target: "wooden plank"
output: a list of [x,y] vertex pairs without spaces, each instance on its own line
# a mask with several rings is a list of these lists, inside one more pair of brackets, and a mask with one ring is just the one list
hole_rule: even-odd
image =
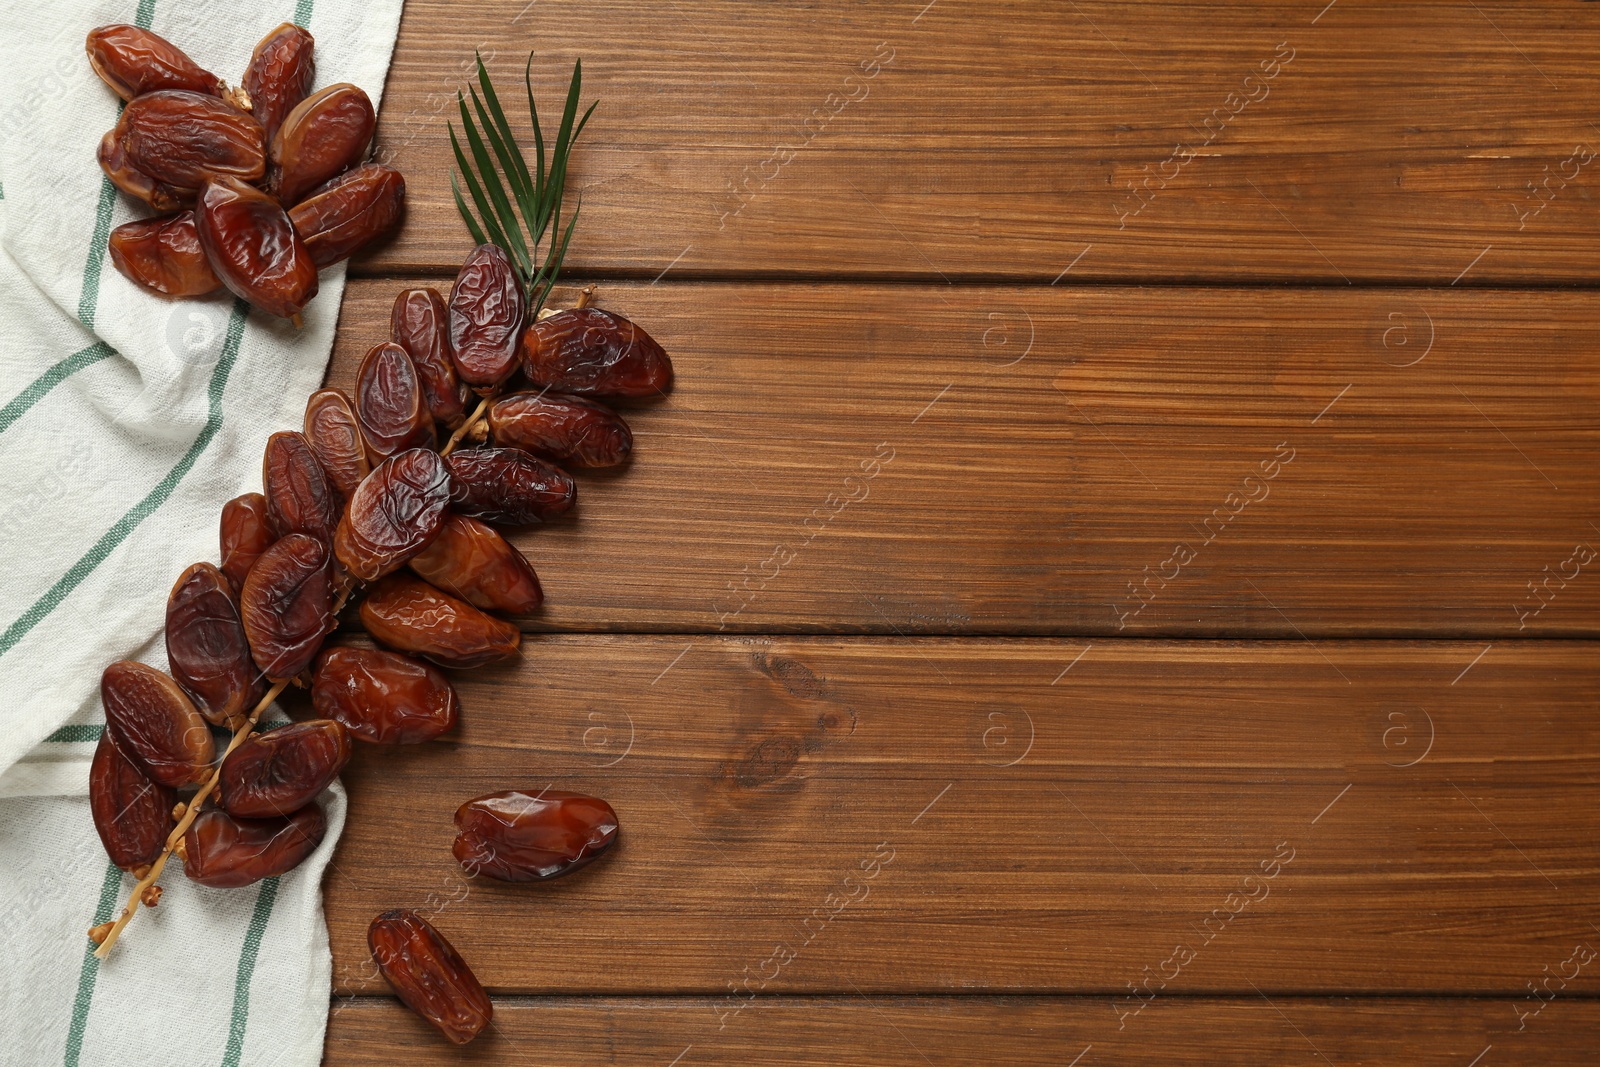
[[[1290,997],[1222,999],[1164,998],[1120,1029],[1111,998],[868,998],[766,997],[733,1024],[720,1028],[711,1002],[689,998],[497,1001],[493,1027],[469,1047],[472,1058],[505,1064],[640,1065],[768,1064],[777,1067],[1004,1064],[1055,1067],[1132,1064],[1387,1065],[1410,1067],[1464,1067],[1492,1046],[1481,1062],[1580,1063],[1600,1042],[1600,1003],[1578,999],[1553,1003],[1520,1032],[1516,1011],[1530,1008],[1515,1001],[1425,998],[1341,999]],[[335,1003],[324,1064],[333,1067],[403,1063],[421,1066],[460,1063],[463,1055],[398,1004],[385,998]]]
[[[1299,636],[1596,636],[1600,613],[1592,503],[1600,493],[1600,337],[1593,294],[1579,292],[988,288],[607,283],[599,299],[641,322],[673,352],[679,376],[670,400],[628,412],[639,440],[635,460],[623,473],[583,478],[574,516],[520,537],[550,595],[534,629],[807,631]],[[350,387],[361,352],[387,334],[389,306],[405,279],[355,281],[348,291],[329,380]]]
[[1069,6],[948,0],[865,7],[836,0],[794,7],[713,0],[690,7],[595,0],[415,1],[408,3],[383,103],[379,147],[409,178],[410,218],[403,235],[359,270],[454,269],[469,244],[450,197],[447,126],[476,48],[487,57],[525,142],[531,144],[518,86],[529,46],[537,48],[536,88],[553,124],[575,58],[583,58],[587,98],[601,101],[574,162],[573,187],[584,199],[570,266],[642,277],[743,273],[1052,280],[1070,266],[1072,279],[1400,281],[1436,283],[1587,282],[1593,278],[1600,217],[1591,207],[1597,134],[1591,112],[1600,76],[1588,58],[1600,50],[1600,17],[1570,0],[1484,0],[1467,8],[1434,2],[1261,0],[1169,5],[1083,0]]
[[[1124,996],[1167,972],[1165,994],[1284,992],[1490,992],[1518,996],[1597,932],[1590,924],[1600,904],[1600,723],[1592,713],[1600,664],[1590,643],[1215,642],[584,636],[530,637],[519,664],[458,675],[463,725],[445,742],[393,750],[362,746],[347,773],[351,819],[325,887],[337,992],[383,992],[365,951],[366,924],[381,909],[412,906],[431,914],[495,993],[691,994],[724,997],[730,1011],[749,993],[1071,992]],[[606,796],[624,823],[615,852],[576,876],[534,887],[467,881],[450,856],[452,811],[464,800],[493,790],[552,786]]]

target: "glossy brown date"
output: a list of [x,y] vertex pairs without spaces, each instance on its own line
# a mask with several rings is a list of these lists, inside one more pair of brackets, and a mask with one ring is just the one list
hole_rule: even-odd
[[618,830],[618,817],[608,802],[578,793],[547,790],[536,794],[514,791],[494,793],[466,802],[454,814],[458,832],[452,852],[467,873],[510,882],[534,881],[558,877],[588,865],[615,842]]
[[451,943],[415,911],[393,910],[378,914],[368,929],[369,950],[384,977],[404,1003],[458,1046],[468,1043],[489,1025],[494,1010],[491,1001],[472,971]]
[[370,144],[375,126],[375,113],[369,97],[363,90],[349,83],[337,83],[305,98],[286,115],[271,143],[271,157],[275,170],[274,190],[283,205],[293,205],[311,190],[359,162]]
[[500,444],[523,449],[561,462],[588,467],[608,467],[624,463],[632,452],[633,440],[630,428],[622,417],[599,403],[579,397],[550,392],[520,392],[503,397],[490,404],[489,418],[493,439]]
[[116,187],[159,212],[172,212],[194,201],[197,189],[179,189],[155,180],[131,164],[128,160],[122,135],[114,129],[103,136],[98,149],[98,159],[103,171]]
[[524,525],[554,518],[570,510],[576,499],[576,485],[567,474],[520,449],[492,447],[455,452],[447,458],[453,480],[452,509],[458,513],[505,525]]
[[444,667],[471,668],[505,658],[516,653],[520,643],[519,629],[441,591],[418,578],[394,573],[375,586],[360,606],[360,617],[372,638],[392,648],[423,656]]
[[491,527],[476,519],[458,515],[450,515],[436,540],[408,562],[411,569],[432,585],[483,609],[525,614],[537,610],[544,597],[538,578],[524,557]]
[[208,179],[229,177],[251,182],[263,177],[265,165],[265,143],[259,122],[215,96],[183,90],[163,90],[142,94],[126,105],[114,131],[122,138],[128,163],[153,179],[182,190],[196,190]]
[[214,271],[230,291],[260,310],[286,318],[296,317],[318,290],[317,268],[278,202],[261,190],[230,177],[207,182],[200,193],[196,215],[198,236]]
[[403,177],[397,170],[377,164],[366,164],[338,176],[312,191],[289,210],[290,220],[317,266],[322,268],[347,258],[367,245],[385,236],[398,225],[405,212],[405,185]]
[[308,399],[304,420],[304,436],[333,487],[343,500],[347,501],[371,470],[361,429],[348,396],[341,389],[327,388],[316,392]]
[[178,684],[164,672],[135,661],[119,661],[108,666],[102,674],[101,693],[108,727],[121,751],[134,760],[153,780],[173,788],[207,780],[215,754],[214,743],[207,724]]
[[523,368],[532,382],[560,391],[584,396],[639,399],[663,395],[670,387],[674,376],[671,361],[662,347],[641,328],[619,315],[593,307],[564,310],[531,325],[522,339]]
[[151,780],[137,764],[121,751],[109,730],[102,734],[91,762],[89,792],[92,818],[104,846],[113,863],[126,871],[153,862],[160,853],[172,825],[171,814],[175,800],[174,791]]
[[204,70],[175,45],[151,31],[130,24],[114,24],[95,28],[87,34],[86,49],[91,66],[99,77],[124,100],[130,100],[139,95],[160,90],[176,89],[218,95],[223,87],[220,79]]
[[261,555],[247,577],[241,596],[241,614],[255,664],[273,681],[291,679],[309,666],[333,622],[331,556],[325,542],[306,534],[292,533],[277,541]]
[[121,274],[136,284],[170,297],[192,297],[205,295],[221,288],[222,284],[212,270],[200,245],[192,211],[182,211],[173,215],[129,222],[118,226],[110,232],[108,247],[112,263]]
[[401,291],[396,298],[391,314],[391,340],[406,350],[418,374],[429,411],[436,422],[452,430],[465,420],[470,391],[459,379],[451,357],[447,306],[438,292],[431,288],[414,288]]
[[505,380],[516,369],[519,339],[526,311],[522,288],[508,255],[496,245],[486,244],[473,249],[460,268],[448,301],[449,338],[454,362],[460,378],[475,387],[491,387]]
[[220,569],[208,563],[198,563],[185,570],[170,592],[166,610],[165,643],[170,673],[208,722],[237,726],[265,692],[251,657],[232,584]]
[[369,458],[375,465],[387,458],[409,449],[431,447],[434,442],[434,428],[418,372],[404,348],[392,342],[382,342],[368,351],[357,371],[355,408],[369,452]]
[[279,537],[292,533],[305,533],[331,544],[342,510],[340,498],[306,437],[297,431],[281,431],[270,436],[264,452],[262,478],[272,530]]
[[237,818],[266,818],[289,815],[306,806],[330,784],[348,762],[352,753],[349,735],[341,723],[327,719],[300,722],[257,733],[242,742],[222,761],[219,780],[219,801],[224,810]]
[[410,744],[428,741],[453,728],[460,712],[456,692],[441,672],[411,657],[380,650],[340,647],[325,649],[319,658],[311,693],[317,714],[344,724],[354,738],[376,744]]
[[222,509],[220,525],[221,569],[237,592],[242,590],[247,576],[257,559],[274,541],[266,498],[260,493],[247,493],[228,501]]
[[314,42],[311,34],[295,24],[286,22],[271,31],[256,45],[242,83],[251,103],[251,113],[263,127],[266,143],[270,144],[275,134],[290,111],[307,97],[314,80]]
[[333,540],[338,559],[349,572],[361,581],[371,582],[399,568],[438,536],[446,517],[451,488],[449,471],[439,454],[426,449],[413,449],[400,453],[378,465],[352,496]]
[[201,813],[187,830],[177,850],[189,880],[214,888],[237,888],[290,871],[314,851],[326,831],[325,817],[320,807],[312,803],[289,816],[266,819],[238,819],[215,807]]

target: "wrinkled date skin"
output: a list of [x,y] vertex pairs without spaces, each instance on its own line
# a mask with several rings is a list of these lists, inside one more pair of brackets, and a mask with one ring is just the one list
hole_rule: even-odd
[[222,509],[220,525],[221,569],[236,591],[242,590],[247,576],[257,559],[276,539],[272,531],[266,498],[260,493],[247,493],[228,501]]
[[122,138],[128,163],[151,178],[181,190],[197,190],[207,180],[226,176],[246,181],[259,180],[265,172],[265,144],[261,125],[249,115],[234,108],[216,96],[182,90],[163,90],[142,94],[127,104],[114,131]]
[[241,615],[255,664],[274,682],[295,677],[310,665],[332,623],[331,558],[326,543],[306,534],[292,533],[277,541],[261,555],[247,577],[241,596]]
[[193,297],[206,295],[221,288],[222,284],[210,267],[200,244],[192,211],[183,211],[173,215],[129,222],[111,230],[108,245],[111,261],[121,274],[136,284],[170,297]]
[[163,672],[135,661],[119,661],[108,666],[102,674],[101,693],[109,732],[113,733],[119,749],[137,762],[153,780],[173,788],[207,780],[215,753],[214,742],[205,721],[178,684]]
[[523,368],[532,382],[564,392],[592,397],[640,399],[664,394],[672,385],[673,371],[670,359],[660,345],[641,328],[621,316],[597,308],[567,309],[531,325],[522,339]]
[[252,114],[262,126],[268,145],[292,109],[305,99],[314,81],[314,39],[306,30],[292,23],[283,23],[268,34],[256,45],[242,83],[250,99]]
[[560,461],[588,467],[608,467],[624,463],[631,454],[633,439],[630,428],[619,415],[594,401],[555,393],[521,392],[500,398],[491,404],[489,411],[491,429],[495,442],[525,450]]
[[411,657],[387,651],[338,647],[324,650],[317,666],[312,692],[313,705],[319,715],[342,723],[356,739],[379,744],[412,744],[430,740],[453,728],[459,714],[459,701],[452,687],[441,672]]
[[120,750],[109,730],[100,737],[90,768],[89,796],[93,821],[108,855],[118,867],[127,870],[155,861],[171,828],[171,814],[175,801],[174,791],[151,780],[140,767]]
[[447,306],[438,292],[431,288],[415,288],[402,291],[396,298],[391,315],[391,340],[405,349],[411,358],[421,382],[428,408],[436,422],[451,429],[458,427],[465,419],[470,391],[459,379],[451,358]]
[[201,68],[177,46],[148,30],[127,23],[95,27],[87,36],[86,49],[90,63],[96,74],[124,100],[132,100],[135,96],[160,90],[184,90],[217,96],[223,88],[220,79]]
[[520,632],[515,626],[495,618],[417,578],[394,573],[375,586],[360,606],[360,617],[372,638],[394,649],[417,654],[448,668],[471,668],[515,655],[520,643]]
[[453,477],[452,507],[458,513],[505,525],[519,526],[554,518],[570,510],[576,499],[576,485],[567,474],[520,449],[491,447],[457,452],[446,458]]
[[397,226],[405,213],[405,178],[395,169],[377,164],[366,164],[332,179],[312,192],[290,209],[290,220],[317,266],[322,268],[347,258],[367,245],[385,236]]
[[315,392],[308,400],[304,420],[304,436],[333,487],[346,502],[371,470],[361,430],[348,396],[341,389],[327,388]]
[[434,428],[417,370],[403,347],[392,342],[382,342],[368,351],[357,371],[355,407],[368,448],[370,460],[375,464],[404,450],[431,447],[435,441]]
[[468,873],[511,882],[539,881],[570,873],[591,862],[615,842],[619,824],[614,810],[603,800],[581,794],[548,790],[536,795],[512,790],[479,797],[460,806],[454,817],[459,832],[453,847],[453,855]]
[[451,514],[436,541],[410,560],[409,566],[427,582],[480,608],[518,614],[527,614],[537,609],[544,599],[537,575],[525,558],[491,527],[473,518]]
[[287,873],[305,859],[321,841],[327,828],[321,807],[311,803],[290,816],[267,819],[237,819],[220,809],[210,809],[199,815],[181,840],[180,853],[188,879],[212,888],[239,888],[269,877]]
[[297,316],[318,290],[317,267],[296,234],[287,214],[273,197],[236,179],[222,178],[207,183],[201,192],[196,213],[198,236],[213,269],[228,289],[260,310],[286,318]]
[[193,701],[197,709],[210,723],[237,726],[265,691],[253,663],[231,583],[221,570],[208,563],[198,563],[185,570],[170,592],[166,613],[165,642],[171,675]]
[[222,761],[219,783],[220,806],[237,818],[266,818],[289,815],[306,806],[329,785],[348,762],[352,753],[349,734],[341,723],[326,718],[290,724],[250,736]]
[[399,568],[436,538],[445,523],[451,490],[451,477],[443,459],[430,450],[418,448],[402,452],[379,465],[356,490],[337,529],[334,544],[339,562],[358,579],[369,583]]
[[305,533],[330,544],[341,515],[341,501],[306,437],[296,431],[281,431],[270,436],[264,452],[262,478],[273,532],[281,537],[290,533]]
[[276,170],[275,192],[284,205],[294,205],[308,192],[360,161],[372,139],[375,125],[375,113],[369,97],[363,90],[349,83],[340,83],[328,87],[301,101],[286,116],[271,143],[271,158]]
[[472,971],[450,942],[420,915],[410,910],[393,910],[379,914],[368,928],[369,949],[383,976],[404,1003],[458,1046],[468,1043],[489,1025],[493,1012],[492,1003]]
[[119,131],[114,129],[103,136],[98,151],[98,159],[103,171],[116,187],[159,212],[172,212],[195,200],[196,189],[179,189],[155,180],[132,165],[128,160],[123,139]]
[[498,385],[516,369],[519,338],[526,311],[522,290],[509,256],[496,245],[480,245],[469,254],[457,276],[448,303],[449,337],[455,366],[461,378],[472,386],[483,388]]

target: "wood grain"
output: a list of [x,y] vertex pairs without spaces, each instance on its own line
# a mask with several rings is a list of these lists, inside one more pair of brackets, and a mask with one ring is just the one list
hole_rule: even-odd
[[571,188],[584,197],[570,268],[644,277],[737,274],[1053,280],[1070,266],[1070,280],[1212,280],[1498,284],[1592,281],[1600,223],[1593,197],[1600,10],[1569,0],[1451,4],[1365,0],[1148,4],[1086,0],[1064,7],[1021,0],[751,5],[726,0],[645,6],[612,0],[477,0],[408,2],[383,102],[379,147],[409,178],[410,219],[401,238],[357,269],[453,271],[469,246],[445,180],[452,161],[446,130],[475,49],[483,51],[528,144],[519,82],[528,48],[537,48],[536,90],[553,123],[574,59],[583,58],[586,98],[601,101],[575,158]]
[[[599,300],[644,324],[673,354],[679,377],[669,400],[628,411],[639,441],[633,464],[620,474],[583,477],[573,516],[517,538],[546,584],[548,602],[531,629],[1238,636],[1596,636],[1600,583],[1592,576],[1600,473],[1600,336],[1591,293],[1230,289],[1018,288],[607,283]],[[398,279],[353,282],[346,297],[329,381],[349,388],[361,353],[384,336]]]
[[[1115,996],[1174,968],[1164,993],[1490,992],[1515,996],[1600,933],[1590,925],[1600,901],[1600,726],[1592,712],[1600,672],[1592,643],[1207,642],[618,636],[531,637],[517,665],[458,674],[463,723],[446,742],[403,748],[361,747],[348,772],[350,823],[325,886],[338,993],[384,992],[365,952],[365,926],[380,909],[411,906],[429,913],[494,993],[613,994],[1072,992]],[[538,887],[467,881],[449,854],[455,806],[482,792],[552,786],[605,796],[624,824],[616,851],[582,873]]]

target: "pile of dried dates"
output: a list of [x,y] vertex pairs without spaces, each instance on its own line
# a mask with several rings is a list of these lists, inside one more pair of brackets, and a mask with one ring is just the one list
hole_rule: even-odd
[[[497,530],[551,520],[574,507],[575,482],[559,465],[605,468],[628,460],[633,437],[623,417],[602,402],[662,397],[673,382],[670,358],[645,332],[620,315],[586,305],[542,314],[530,325],[523,291],[504,251],[486,244],[469,255],[447,300],[428,287],[402,291],[392,306],[391,339],[368,350],[358,369],[354,397],[330,387],[310,396],[302,430],[275,433],[266,445],[261,490],[229,501],[221,512],[220,564],[196,563],[180,576],[167,601],[166,644],[170,674],[130,660],[111,664],[101,678],[107,724],[91,770],[91,809],[112,861],[141,879],[120,919],[89,932],[104,953],[138,906],[159,900],[157,879],[169,853],[179,855],[188,878],[211,887],[234,888],[291,870],[316,848],[325,830],[317,798],[351,758],[354,743],[411,744],[433,739],[456,724],[460,703],[445,671],[496,662],[519,652],[520,628],[490,612],[526,615],[544,600],[537,574]],[[510,882],[541,881],[579,869],[604,852],[618,835],[617,815],[605,801],[579,794],[509,790],[467,800],[455,814],[454,857],[469,874]],[[368,932],[374,958],[402,999],[459,1044],[488,1024],[491,1003],[455,949],[419,915],[399,910],[378,915]],[[288,683],[307,687],[317,718],[254,732],[256,718]],[[323,645],[345,603],[356,595],[365,632],[383,648]],[[212,726],[234,730],[219,762]]]
[[108,237],[111,261],[129,281],[170,297],[200,297],[224,286],[256,308],[294,320],[318,290],[318,270],[341,260],[391,231],[404,215],[405,183],[398,170],[363,162],[375,129],[375,111],[366,92],[345,82],[314,92],[313,38],[303,28],[285,22],[256,46],[241,86],[231,89],[163,37],[129,24],[103,26],[89,32],[86,47],[93,70],[126,102],[117,124],[100,142],[99,162],[112,184],[162,215],[117,226]]

